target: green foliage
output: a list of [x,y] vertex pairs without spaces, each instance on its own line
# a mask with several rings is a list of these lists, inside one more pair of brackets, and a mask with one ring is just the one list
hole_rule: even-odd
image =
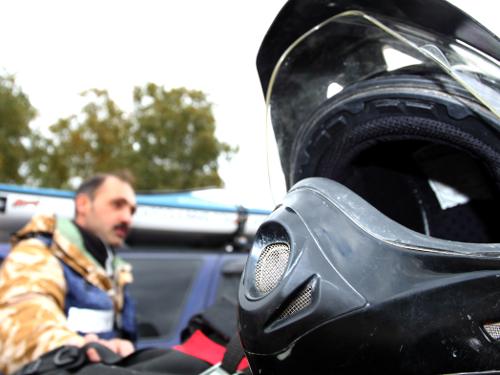
[[79,177],[86,178],[99,171],[110,171],[124,169],[129,165],[132,150],[131,145],[131,123],[113,101],[109,97],[106,91],[91,90],[82,94],[90,100],[78,116],[73,116],[60,120],[49,128],[51,134],[49,138],[38,137],[32,149],[32,156],[30,160],[30,167],[31,175],[34,184],[48,187],[72,188],[70,181],[72,177]]
[[35,117],[36,113],[28,98],[16,84],[14,77],[10,76],[4,77],[0,76],[0,177],[0,181],[10,183],[21,183],[25,180],[21,171],[23,166],[23,162],[28,158],[28,147],[30,143],[31,132],[29,126],[30,121]]
[[80,114],[60,120],[50,127],[51,137],[45,138],[39,134],[33,134],[29,163],[30,179],[33,184],[50,187],[71,187],[71,178],[77,177],[85,178],[97,172],[128,169],[135,176],[137,189],[184,189],[222,185],[222,181],[218,173],[218,160],[220,156],[230,157],[236,150],[215,139],[215,123],[211,105],[202,92],[189,90],[182,88],[166,91],[163,87],[152,84],[134,89],[134,112],[127,117],[111,99],[106,91],[91,90],[83,94],[90,100]]
[[134,94],[135,111],[133,121],[133,130],[134,148],[138,151],[135,155],[134,165],[137,169],[133,171],[138,178],[138,188],[146,188],[151,185],[158,188],[167,187],[177,189],[185,189],[193,187],[212,186],[221,186],[222,182],[218,174],[218,158],[221,153],[226,154],[233,152],[228,145],[217,141],[214,135],[215,123],[210,102],[206,101],[206,97],[201,91],[190,91],[184,88],[165,91],[163,87],[151,83],[142,88],[136,88]]

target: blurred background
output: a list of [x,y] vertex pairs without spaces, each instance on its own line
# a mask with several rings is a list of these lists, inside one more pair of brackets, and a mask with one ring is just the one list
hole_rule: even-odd
[[[270,208],[275,204],[270,194],[266,159],[265,104],[255,65],[257,51],[264,36],[285,0],[254,1],[146,0],[105,0],[0,1],[2,46],[0,50],[0,149],[0,182],[67,189],[73,189],[85,177],[99,170],[129,168],[136,176],[139,190],[167,191],[209,187],[223,187],[225,198],[247,206]],[[485,6],[490,0],[452,0],[493,30],[498,29],[494,12],[487,12]]]
[[0,84],[3,103],[0,112],[1,131],[0,182],[72,189],[84,178],[98,170],[129,168],[135,174],[139,190],[169,191],[208,187],[225,187],[226,197],[237,199],[244,205],[267,207],[271,205],[266,167],[265,136],[265,104],[255,65],[258,47],[284,0],[250,2],[222,0],[210,2],[192,0],[174,1],[68,1],[51,0],[42,2],[22,0],[0,2],[2,46],[0,53]]

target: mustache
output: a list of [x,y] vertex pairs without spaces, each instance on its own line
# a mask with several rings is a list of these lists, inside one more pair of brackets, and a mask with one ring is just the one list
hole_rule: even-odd
[[129,225],[128,225],[124,223],[120,223],[122,224],[118,224],[113,227],[113,229],[123,230],[128,232],[129,230]]

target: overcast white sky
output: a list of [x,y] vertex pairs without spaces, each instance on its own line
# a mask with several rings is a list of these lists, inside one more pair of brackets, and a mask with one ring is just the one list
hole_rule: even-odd
[[[91,88],[107,89],[112,97],[125,111],[132,108],[132,87],[152,82],[171,88],[182,86],[205,91],[214,105],[218,139],[239,146],[240,151],[229,164],[222,164],[220,171],[228,190],[242,196],[242,202],[257,206],[272,206],[268,189],[265,153],[265,105],[255,65],[257,51],[264,35],[285,0],[43,0],[0,0],[0,32],[2,43],[0,50],[0,71],[15,74],[18,83],[29,96],[32,103],[40,112],[36,125],[49,125],[61,118],[80,112],[83,103],[78,93]],[[496,4],[491,0],[456,0],[460,4],[469,5],[470,12],[477,17],[487,16],[487,25],[496,25],[495,15],[499,12],[485,11],[482,6]]]
[[261,0],[257,1],[223,0],[204,1],[200,0],[72,0],[26,0],[6,1],[0,0],[2,46],[0,50],[0,70],[16,75],[17,82],[30,97],[31,102],[40,112],[35,124],[40,126],[52,124],[59,118],[80,112],[83,102],[78,93],[91,88],[108,89],[111,97],[125,110],[132,109],[132,87],[152,82],[171,88],[182,86],[206,92],[214,106],[218,138],[232,145],[239,145],[240,150],[230,163],[221,165],[220,172],[228,190],[239,193],[252,203],[265,202],[268,192],[264,144],[265,106],[255,64],[257,52],[265,33],[285,0]]

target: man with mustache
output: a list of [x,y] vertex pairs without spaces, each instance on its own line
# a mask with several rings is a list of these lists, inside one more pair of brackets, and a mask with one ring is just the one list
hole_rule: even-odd
[[[136,206],[135,193],[128,176],[120,174],[99,174],[82,183],[75,195],[75,217],[73,221],[58,217],[38,215],[13,236],[13,248],[3,264],[0,273],[0,371],[9,374],[43,354],[63,345],[81,346],[90,342],[97,342],[124,356],[135,351],[132,343],[136,335],[134,305],[127,292],[127,286],[132,280],[131,267],[115,255],[115,249],[124,244]],[[91,361],[99,361],[99,356],[94,349],[89,349],[87,355]]]

